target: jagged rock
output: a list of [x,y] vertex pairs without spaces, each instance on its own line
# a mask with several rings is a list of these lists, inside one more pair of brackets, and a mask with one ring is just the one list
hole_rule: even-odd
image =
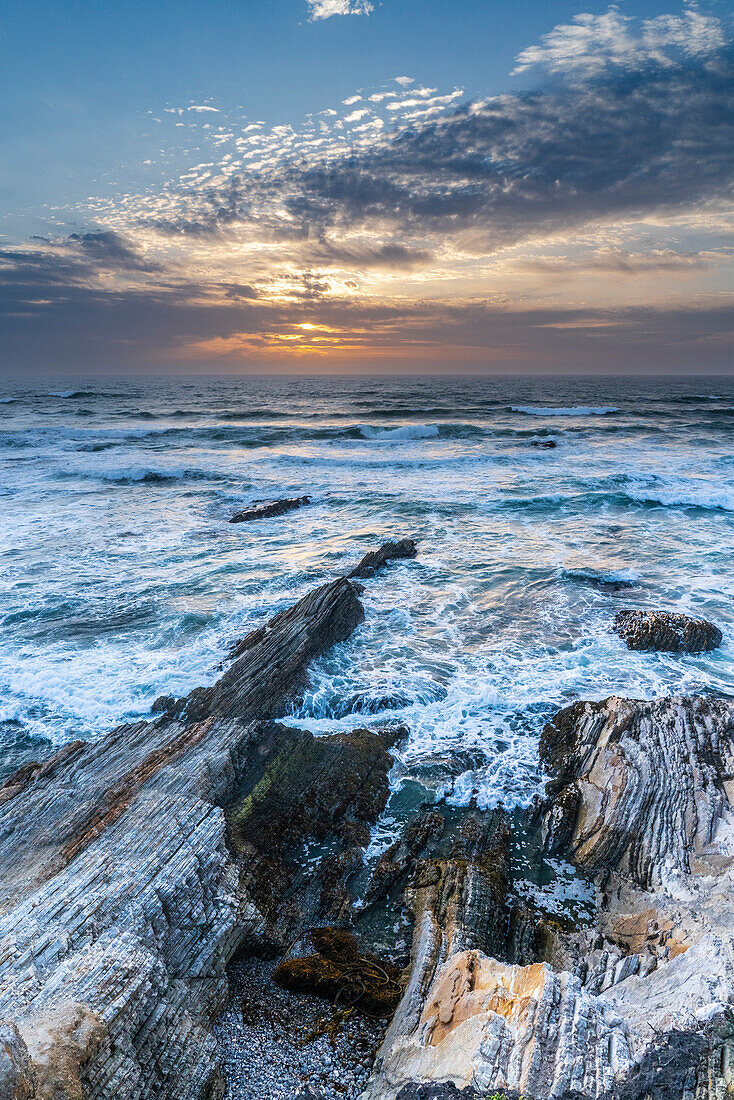
[[643,888],[660,883],[671,870],[688,874],[696,868],[696,854],[708,849],[729,804],[728,787],[734,731],[734,703],[721,699],[675,697],[647,702],[612,697],[599,703],[577,703],[559,712],[543,731],[540,744],[540,759],[553,776],[549,789],[553,801],[546,817],[546,850],[553,854],[563,854],[589,873],[609,868],[629,876]]
[[396,882],[414,868],[416,859],[426,847],[430,840],[441,836],[445,827],[445,819],[436,810],[427,810],[415,821],[407,825],[401,838],[388,847],[377,862],[365,891],[363,905],[367,908],[385,895]]
[[268,501],[256,501],[250,506],[234,514],[230,519],[229,523],[242,523],[264,518],[269,518],[279,516],[287,512],[301,507],[310,503],[310,498],[307,496]]
[[[230,845],[240,858],[240,884],[245,895],[251,898],[266,921],[268,939],[283,948],[298,929],[322,918],[335,903],[335,893],[361,860],[360,850],[370,841],[369,826],[375,823],[386,804],[389,792],[387,775],[393,760],[388,750],[405,731],[391,729],[378,732],[363,729],[316,739],[309,732],[271,723],[255,733],[262,766],[247,769],[245,780],[227,806]],[[335,848],[322,858],[319,874],[314,878],[308,868],[303,869],[303,844],[315,840],[323,846],[330,838]]]
[[416,542],[408,538],[397,541],[391,541],[384,544],[379,550],[368,553],[352,571],[347,575],[349,579],[367,579],[371,577],[388,562],[394,560],[415,558],[417,554]]
[[251,632],[231,651],[234,661],[212,688],[197,688],[184,698],[175,701],[165,697],[156,701],[153,708],[170,718],[192,723],[215,717],[233,717],[245,714],[271,717],[284,710],[289,702],[304,690],[308,663],[328,647],[346,639],[365,618],[356,592],[348,580],[340,578],[314,590],[297,603],[274,616],[267,624]]
[[[512,966],[503,960],[502,936],[494,936],[492,946],[475,941],[451,943],[424,934],[417,907],[412,973],[406,992],[380,1053],[378,1072],[365,1095],[368,1100],[389,1100],[397,1095],[419,1096],[418,1085],[448,1087],[470,1087],[469,1097],[484,1097],[506,1088],[544,1100],[721,1100],[733,1087],[734,901],[734,700],[678,697],[647,702],[612,698],[599,703],[579,703],[559,713],[540,739],[542,758],[552,777],[543,821],[547,852],[569,858],[594,877],[600,902],[595,925],[588,929],[554,931],[560,944],[565,937],[567,959],[578,962],[573,971],[540,962]],[[517,950],[517,929],[509,928],[510,948]]]
[[682,614],[675,614],[663,611],[621,610],[615,617],[613,627],[631,650],[681,652],[694,653],[713,650],[721,644],[722,632],[717,626],[703,618],[694,619]]
[[[267,942],[268,918],[247,890],[248,876],[234,847],[252,843],[242,805],[249,796],[253,815],[267,798],[260,783],[287,743],[309,753],[301,731],[275,732],[259,720],[283,713],[304,687],[308,662],[347,635],[364,617],[354,586],[341,578],[314,591],[255,633],[217,684],[165,708],[158,719],[120,727],[96,743],[70,745],[40,766],[31,766],[7,780],[0,809],[0,1019],[5,1019],[0,1050],[0,1082],[11,1082],[19,1098],[36,1081],[45,1082],[33,1100],[71,1100],[82,1094],[86,1100],[210,1100],[223,1094],[210,1024],[227,999],[226,964],[243,945]],[[346,802],[348,819],[336,841],[352,848],[381,803],[390,758],[384,744],[364,752],[349,795],[341,790],[305,824],[326,829]],[[34,1064],[27,1066],[23,1042]]]
[[26,1045],[16,1026],[12,1023],[0,1021],[0,1096],[7,1100],[34,1100],[36,1093],[37,1076]]
[[557,444],[554,440],[548,439],[544,439],[540,440],[532,440],[530,444],[531,446],[542,449],[552,449],[556,448]]
[[[446,837],[444,852],[416,862],[406,895],[415,920],[410,974],[404,994],[377,1059],[375,1073],[364,1096],[372,1100],[394,1096],[402,1085],[426,1077],[430,1080],[458,1079],[451,1073],[429,1069],[437,1054],[428,1041],[424,1013],[433,1011],[443,995],[447,974],[456,959],[503,951],[506,930],[505,907],[508,885],[509,820],[502,810],[483,813],[476,811],[465,817],[457,833]],[[449,1019],[453,1018],[452,1004],[438,1014]]]

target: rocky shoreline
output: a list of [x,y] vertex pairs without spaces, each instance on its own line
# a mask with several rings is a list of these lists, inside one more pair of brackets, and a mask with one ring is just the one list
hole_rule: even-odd
[[[367,555],[348,575],[324,584],[234,645],[220,680],[181,699],[159,698],[152,721],[119,727],[98,743],[74,742],[44,762],[26,764],[0,786],[0,1100],[297,1100],[480,1100],[663,1100],[725,1100],[734,1090],[734,700],[683,695],[650,702],[619,698],[576,703],[556,714],[541,736],[540,754],[549,778],[546,797],[523,816],[436,803],[433,791],[408,814],[400,835],[369,868],[364,863],[372,828],[386,809],[395,750],[406,731],[393,725],[316,738],[282,718],[305,692],[309,663],[352,634],[365,617],[359,596],[388,563],[416,556],[416,543],[404,538]],[[624,611],[615,626],[631,647],[699,651],[722,640],[713,623]],[[522,893],[516,880],[519,849],[537,882],[562,860],[595,898],[587,920],[557,913],[539,890]]]

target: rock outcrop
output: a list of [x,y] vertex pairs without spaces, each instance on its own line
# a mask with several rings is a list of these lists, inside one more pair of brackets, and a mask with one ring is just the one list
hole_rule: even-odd
[[234,514],[228,522],[232,523],[249,522],[253,520],[276,517],[309,504],[311,499],[307,496],[267,501],[256,501],[250,506]]
[[[161,699],[156,720],[122,726],[97,743],[74,742],[42,765],[29,765],[5,781],[0,798],[0,1045],[0,1097],[21,1100],[202,1100],[223,1094],[210,1025],[227,998],[226,964],[242,947],[274,945],[299,919],[321,911],[339,893],[339,859],[345,876],[387,796],[390,735],[361,732],[322,740],[265,720],[284,713],[306,685],[308,662],[352,632],[364,617],[356,586],[344,578],[325,584],[243,640],[234,660],[214,687],[194,691],[184,700]],[[295,884],[284,889],[285,911],[273,904],[274,890],[283,887],[298,851],[313,840],[323,854],[311,888],[296,896]]]
[[556,929],[555,959],[514,966],[504,960],[509,945],[495,934],[492,945],[461,937],[434,950],[435,937],[424,935],[418,909],[411,979],[381,1052],[369,1099],[422,1096],[421,1086],[436,1088],[424,1096],[452,1097],[450,1086],[469,1089],[467,1097],[487,1097],[502,1089],[539,1100],[721,1100],[734,1090],[734,822],[734,702],[725,699],[676,697],[648,702],[612,698],[600,703],[579,703],[559,713],[543,734],[540,753],[552,776],[543,822],[546,852],[573,860],[596,883],[599,905],[595,923],[589,928]]
[[692,618],[685,615],[661,611],[622,610],[614,618],[614,629],[625,642],[629,649],[641,651],[662,651],[695,653],[713,650],[721,644],[723,632],[715,625],[704,618]]
[[386,542],[379,550],[367,553],[360,562],[348,575],[348,579],[367,579],[371,577],[391,560],[412,559],[416,557],[417,551],[416,543],[412,538]]

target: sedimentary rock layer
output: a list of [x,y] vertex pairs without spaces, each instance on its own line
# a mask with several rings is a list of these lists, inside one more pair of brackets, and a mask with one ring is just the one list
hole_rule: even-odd
[[234,514],[228,522],[232,523],[250,522],[258,519],[276,517],[301,507],[310,503],[310,499],[307,495],[298,497],[269,501],[257,501],[250,506]]
[[[596,881],[599,903],[596,925],[573,933],[556,926],[553,964],[542,957],[526,966],[508,964],[500,936],[491,947],[462,937],[453,943],[424,930],[418,908],[410,984],[382,1049],[369,1098],[451,1097],[450,1085],[470,1088],[467,1097],[491,1095],[497,1089],[517,1090],[526,1097],[595,1100],[720,1100],[734,1089],[731,1056],[734,1045],[734,909],[734,702],[725,699],[676,697],[648,702],[612,698],[600,703],[579,703],[559,713],[543,734],[541,752],[553,777],[543,819],[547,853],[569,857]],[[420,1085],[437,1088],[421,1094]]]
[[[268,874],[281,881],[288,874],[294,848],[315,837],[335,860],[358,847],[387,798],[388,741],[373,733],[357,733],[317,745],[309,734],[262,720],[285,711],[305,685],[307,662],[350,634],[364,617],[355,585],[340,578],[316,590],[240,642],[235,659],[217,683],[182,700],[161,699],[158,719],[120,727],[96,744],[72,743],[42,766],[27,766],[0,787],[0,1020],[0,1096],[39,1100],[199,1100],[222,1092],[209,1024],[226,999],[226,965],[241,945],[272,942],[288,920],[273,907]],[[338,892],[339,878],[326,859],[320,889]],[[292,807],[310,799],[297,822],[288,813],[289,789]],[[270,828],[270,843],[260,835],[260,826]],[[319,892],[309,904],[322,906]]]

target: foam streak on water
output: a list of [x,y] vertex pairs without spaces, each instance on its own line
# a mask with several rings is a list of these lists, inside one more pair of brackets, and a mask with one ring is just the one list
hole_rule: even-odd
[[[572,699],[619,693],[646,698],[673,691],[734,691],[734,489],[734,385],[730,382],[463,380],[424,379],[119,381],[57,380],[44,386],[6,386],[0,397],[0,495],[4,517],[0,540],[0,773],[23,756],[75,737],[94,738],[121,721],[145,716],[158,694],[180,694],[214,679],[228,643],[389,537],[413,536],[421,543],[417,561],[400,563],[366,586],[366,621],[353,638],[317,663],[310,692],[292,720],[321,734],[394,718],[412,731],[395,768],[395,783],[415,778],[457,802],[525,804],[538,789],[537,736],[548,716]],[[661,607],[709,616],[724,629],[724,645],[714,653],[695,657],[629,653],[608,627],[620,606]],[[227,517],[253,499],[306,494],[314,503],[296,512],[254,524],[230,525]]]

